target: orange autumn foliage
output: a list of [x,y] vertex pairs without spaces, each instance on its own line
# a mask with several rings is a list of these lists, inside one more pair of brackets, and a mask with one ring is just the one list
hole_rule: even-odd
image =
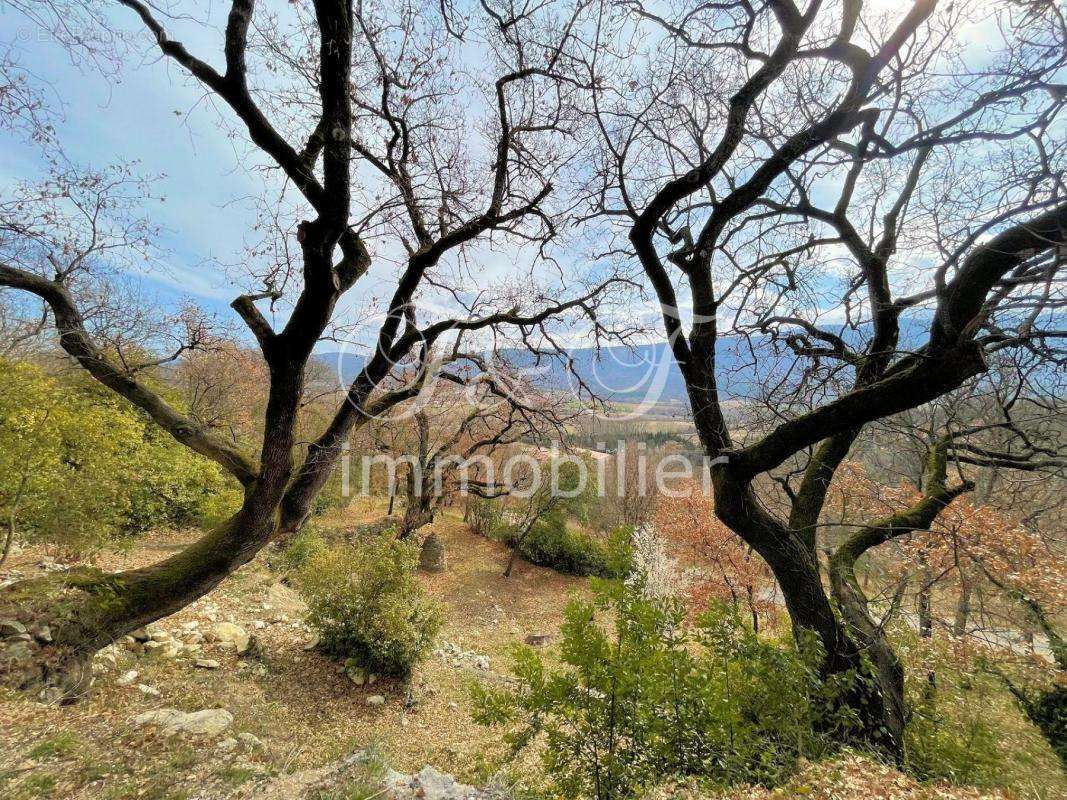
[[670,545],[677,557],[695,576],[688,589],[693,610],[703,610],[712,599],[746,609],[757,628],[760,616],[771,610],[774,579],[764,561],[734,533],[715,517],[713,501],[696,482],[679,487],[675,497],[661,496],[655,514],[655,527]]

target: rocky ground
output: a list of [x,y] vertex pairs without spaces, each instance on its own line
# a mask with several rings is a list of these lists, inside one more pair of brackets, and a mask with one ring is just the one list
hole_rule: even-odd
[[[433,527],[446,552],[447,569],[420,577],[444,606],[446,625],[431,657],[407,687],[326,658],[315,649],[315,637],[302,622],[303,602],[263,557],[246,566],[207,598],[106,648],[94,661],[95,681],[90,693],[78,703],[64,707],[8,692],[0,694],[0,799],[15,800],[42,798],[109,800],[472,800],[509,797],[516,778],[538,774],[532,754],[519,763],[507,757],[495,734],[472,722],[468,685],[506,680],[511,647],[523,641],[539,646],[552,645],[570,594],[587,591],[587,582],[521,563],[509,580],[501,577],[507,557],[501,546],[471,534],[456,516],[445,513]],[[663,788],[655,800],[776,800],[795,797],[816,800],[968,800],[989,795],[941,786],[922,786],[892,770],[854,757],[809,767],[779,791],[739,789],[713,796],[685,786]],[[105,554],[98,563],[108,569],[134,567],[163,557],[189,542],[193,532],[167,532],[145,537],[129,552]],[[12,556],[0,582],[63,568],[39,551],[27,550]],[[352,529],[382,516],[382,509],[370,503],[339,512],[321,522],[336,531]],[[0,620],[0,637],[9,643],[48,636],[48,631],[5,628]]]
[[[421,578],[445,608],[446,625],[433,654],[408,688],[329,660],[314,649],[314,635],[302,624],[302,601],[261,558],[246,566],[213,593],[180,612],[108,647],[94,661],[95,682],[89,695],[74,706],[61,707],[8,693],[0,695],[0,797],[11,800],[38,797],[181,800],[260,796],[261,786],[279,777],[332,764],[372,744],[400,774],[417,774],[428,764],[471,784],[486,785],[497,770],[502,753],[494,735],[470,720],[469,682],[502,680],[513,644],[555,633],[570,592],[583,591],[586,582],[523,564],[509,580],[502,577],[507,555],[500,546],[469,533],[459,519],[446,513],[434,527],[450,556],[447,571]],[[105,568],[131,567],[164,557],[190,540],[191,532],[149,535],[128,553],[107,554],[98,562]],[[14,554],[0,580],[21,578],[61,567],[38,551]],[[375,507],[357,507],[323,520],[334,528],[356,527],[381,512]]]

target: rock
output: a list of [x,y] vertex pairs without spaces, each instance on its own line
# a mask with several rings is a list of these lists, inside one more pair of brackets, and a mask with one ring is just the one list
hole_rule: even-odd
[[434,533],[430,533],[424,540],[420,551],[419,562],[419,568],[427,572],[436,573],[446,571],[446,558],[444,546]]
[[365,698],[366,705],[373,707],[380,707],[385,705],[386,700],[383,695],[370,695]]
[[226,647],[232,647],[239,656],[247,653],[251,640],[250,634],[241,627],[231,622],[218,622],[211,627],[211,638],[216,642]]
[[262,630],[267,627],[267,623],[263,620],[256,619],[253,623],[253,628],[257,630]]
[[152,640],[144,642],[143,648],[146,655],[161,655],[166,647],[164,643]]
[[65,694],[63,689],[57,686],[45,686],[38,694],[37,698],[40,703],[51,705],[59,704],[64,698]]
[[196,668],[211,670],[219,669],[221,663],[213,659],[198,659],[195,663]]
[[466,797],[473,791],[472,787],[460,784],[451,776],[443,773],[428,765],[415,776],[412,783],[417,784],[413,795],[428,800],[450,800],[454,798]]
[[234,720],[233,715],[226,709],[208,709],[189,713],[169,708],[163,708],[143,713],[134,718],[134,724],[141,727],[148,726],[158,727],[164,735],[184,735],[196,737],[216,737],[230,727]]
[[269,587],[266,597],[266,601],[273,610],[284,616],[295,617],[303,616],[307,609],[307,605],[296,591],[280,582],[276,582]]
[[217,742],[215,749],[221,753],[226,754],[234,752],[239,747],[239,742],[234,738],[227,738]]
[[360,671],[350,671],[346,670],[345,673],[350,680],[357,686],[363,686],[366,682],[366,676]]
[[145,628],[139,628],[130,632],[129,636],[138,642],[145,642],[149,640],[150,636],[148,632]]
[[[346,796],[354,783],[366,782],[368,775],[368,766],[377,763],[376,757],[368,751],[359,751],[325,766],[279,776],[256,788],[255,794],[256,800],[292,800],[331,796]],[[379,778],[372,779],[378,790],[368,795],[383,800],[498,800],[504,796],[498,790],[480,789],[459,783],[451,776],[443,773],[430,766],[426,766],[414,775],[405,774],[389,769]]]
[[116,684],[122,686],[127,686],[132,684],[138,677],[140,673],[136,670],[129,670],[116,679]]
[[524,641],[528,645],[535,647],[540,647],[544,646],[550,642],[552,637],[548,634],[540,634],[538,635],[530,635],[526,636]]
[[0,622],[0,637],[4,638],[17,636],[28,633],[26,627],[21,623],[12,619],[2,619]]
[[51,643],[53,639],[52,633],[49,625],[45,624],[37,624],[30,629],[29,633],[31,633],[34,638],[43,643]]
[[306,652],[314,649],[319,645],[321,638],[317,632],[312,632],[308,640],[303,647]]
[[0,647],[0,673],[16,685],[24,683],[29,683],[39,677],[39,670],[35,662],[34,652],[35,648],[25,642],[13,642],[5,647]]
[[161,696],[161,692],[155,687],[145,684],[138,684],[137,687],[143,694],[149,697],[157,698]]
[[264,748],[264,744],[256,735],[246,732],[242,732],[237,735],[238,740],[247,750],[255,750]]

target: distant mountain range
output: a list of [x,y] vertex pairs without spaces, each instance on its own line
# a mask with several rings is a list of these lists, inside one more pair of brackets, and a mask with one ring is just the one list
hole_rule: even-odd
[[[665,403],[685,402],[687,398],[684,382],[667,342],[631,347],[577,348],[569,351],[573,371],[603,399],[618,402],[638,402],[650,400]],[[721,337],[717,344],[717,371],[720,381],[720,394],[724,400],[749,395],[756,375],[751,368],[756,365],[759,373],[767,374],[791,359],[764,342],[760,344],[740,337]],[[527,350],[511,349],[500,353],[514,368],[522,369],[539,387],[563,391],[577,389],[577,381],[559,359],[542,358],[539,364]],[[332,352],[319,354],[318,358],[336,372],[343,385],[349,384],[363,368],[364,358],[358,354]],[[925,340],[930,320],[913,318],[901,321],[901,346],[913,346]],[[859,334],[845,333],[846,341],[858,341]]]
[[[502,355],[512,367],[522,370],[536,385],[546,389],[564,391],[577,389],[578,381],[570,370],[603,399],[619,402],[636,402],[653,398],[661,402],[674,403],[686,400],[685,383],[667,343],[629,347],[618,346],[602,348],[599,352],[593,348],[579,348],[569,351],[570,371],[559,358],[542,358],[540,362],[528,351],[516,349],[503,351]],[[347,385],[358,375],[364,364],[363,356],[350,353],[331,352],[319,354],[318,358],[338,374],[340,381]],[[727,370],[742,363],[730,341],[723,341],[719,355],[721,369]]]

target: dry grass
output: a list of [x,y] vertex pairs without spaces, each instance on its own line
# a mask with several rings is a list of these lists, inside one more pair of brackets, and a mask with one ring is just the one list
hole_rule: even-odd
[[[357,688],[328,658],[304,649],[310,635],[297,620],[276,622],[255,630],[256,620],[270,621],[274,612],[262,608],[268,588],[279,579],[262,556],[236,573],[215,592],[162,623],[169,631],[177,631],[183,622],[233,619],[257,636],[256,654],[240,658],[205,644],[204,655],[222,662],[220,670],[196,670],[191,660],[143,657],[121,650],[114,665],[100,675],[89,698],[64,708],[43,706],[11,693],[0,695],[0,799],[67,798],[74,800],[200,800],[254,798],[261,778],[317,767],[370,744],[380,746],[395,768],[410,773],[429,763],[469,783],[481,784],[507,760],[496,735],[471,720],[468,686],[474,680],[495,681],[508,672],[510,649],[530,635],[556,634],[569,596],[588,591],[588,582],[520,562],[509,580],[501,577],[508,556],[501,544],[471,534],[456,514],[446,511],[432,527],[447,548],[449,569],[441,574],[420,576],[430,593],[443,604],[446,623],[440,638],[490,658],[490,672],[432,657],[417,673],[412,690],[388,680]],[[772,800],[803,797],[842,800],[974,798],[980,793],[933,785],[922,786],[896,772],[862,760],[852,759],[813,766],[777,792],[740,788],[721,795],[706,795],[681,787],[658,797]],[[199,743],[161,737],[132,726],[135,715],[160,706],[191,710],[224,707],[236,716],[230,735],[248,731],[263,740],[264,748],[227,755],[216,752],[213,741]],[[161,532],[142,538],[129,552],[105,554],[98,563],[108,569],[129,568],[164,558],[191,540],[194,532]],[[383,516],[383,505],[363,498],[354,505],[317,520],[320,528],[339,533]],[[41,554],[29,551],[15,555],[9,567],[31,575]],[[131,668],[140,672],[134,686],[119,686],[115,679]],[[387,704],[377,709],[365,704],[369,694],[384,694]],[[158,688],[160,697],[148,697],[135,687],[138,682]],[[537,774],[532,755],[526,774]],[[1039,796],[1021,789],[1015,798]]]
[[[205,645],[205,655],[223,662],[220,670],[196,670],[191,660],[138,657],[121,650],[117,664],[99,677],[90,697],[71,707],[47,707],[10,694],[0,696],[0,797],[141,798],[225,797],[243,785],[251,789],[255,777],[317,766],[372,743],[382,746],[399,770],[416,770],[428,762],[469,780],[484,779],[495,752],[493,734],[471,721],[467,685],[506,672],[510,648],[530,634],[555,633],[570,592],[584,589],[587,582],[521,563],[509,580],[501,577],[507,557],[502,545],[471,534],[455,514],[445,513],[433,527],[448,549],[449,569],[443,574],[422,577],[429,591],[444,605],[446,624],[440,638],[491,658],[491,674],[433,657],[417,674],[410,704],[406,688],[388,680],[358,688],[325,657],[303,649],[309,635],[296,622],[275,624],[253,631],[253,622],[271,618],[261,605],[268,587],[277,579],[262,556],[239,571],[212,594],[162,623],[171,632],[192,619],[207,625],[208,613],[243,624],[259,641],[256,656],[240,658]],[[131,726],[133,716],[159,706],[190,710],[224,707],[236,716],[232,732],[252,732],[266,744],[262,751],[228,757],[214,753],[213,742],[197,744],[153,736]],[[192,534],[169,532],[145,537],[133,551],[101,557],[104,568],[126,568],[158,560],[186,543]],[[320,520],[324,528],[354,527],[383,513],[379,505],[364,502]],[[147,697],[135,686],[118,686],[115,679],[131,668],[140,671],[136,681],[158,688],[161,697]],[[29,575],[41,554],[29,551],[16,555],[11,565]],[[365,697],[382,693],[388,700],[383,708],[368,708]]]

